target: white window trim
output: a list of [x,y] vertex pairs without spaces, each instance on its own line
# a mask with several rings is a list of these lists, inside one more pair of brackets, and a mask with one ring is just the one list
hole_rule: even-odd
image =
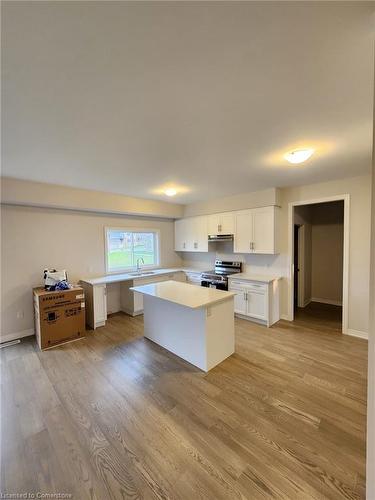
[[138,232],[143,233],[154,233],[156,236],[156,244],[155,248],[156,254],[156,264],[152,265],[142,265],[140,269],[145,269],[147,270],[160,268],[160,230],[153,228],[144,228],[124,226],[104,226],[104,252],[105,266],[106,274],[110,275],[117,274],[125,274],[136,271],[136,266],[114,270],[110,270],[108,266],[108,239],[107,237],[108,231]]

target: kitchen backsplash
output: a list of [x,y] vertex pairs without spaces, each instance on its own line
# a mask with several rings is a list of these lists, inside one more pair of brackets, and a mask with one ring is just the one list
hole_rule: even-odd
[[288,276],[288,256],[284,254],[271,255],[253,254],[241,254],[233,253],[233,244],[230,242],[222,242],[217,244],[212,244],[212,251],[207,253],[200,253],[186,252],[180,254],[183,260],[183,266],[206,270],[211,270],[214,266],[215,259],[235,261],[239,261],[243,263],[243,271],[258,274]]

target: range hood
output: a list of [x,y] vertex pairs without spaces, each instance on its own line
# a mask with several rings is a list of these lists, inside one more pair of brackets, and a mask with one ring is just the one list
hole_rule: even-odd
[[233,241],[234,237],[233,238],[233,234],[221,234],[219,235],[209,235],[208,238],[208,242],[215,241]]

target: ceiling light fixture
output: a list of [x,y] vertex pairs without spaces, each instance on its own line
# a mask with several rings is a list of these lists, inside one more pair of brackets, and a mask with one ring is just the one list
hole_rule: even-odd
[[164,191],[164,192],[166,195],[171,197],[176,195],[177,194],[177,190],[174,188],[169,188]]
[[287,161],[293,164],[298,164],[303,162],[307,160],[311,157],[314,152],[314,149],[299,149],[301,150],[296,150],[286,153],[284,157]]

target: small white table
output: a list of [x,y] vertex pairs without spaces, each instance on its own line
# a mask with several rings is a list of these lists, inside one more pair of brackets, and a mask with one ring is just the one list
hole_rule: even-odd
[[172,281],[163,282],[131,287],[132,291],[143,294],[144,306],[144,336],[204,371],[208,371],[234,353],[234,293]]

